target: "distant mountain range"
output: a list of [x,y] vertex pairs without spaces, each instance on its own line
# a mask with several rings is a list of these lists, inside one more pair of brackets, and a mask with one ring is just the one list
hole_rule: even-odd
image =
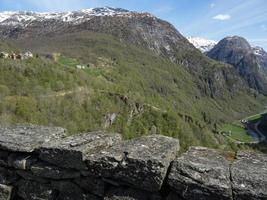
[[188,41],[191,43],[198,49],[202,52],[206,52],[211,50],[217,43],[216,41],[203,38],[199,37],[187,37]]
[[23,26],[25,27],[30,25],[34,22],[50,21],[54,20],[55,21],[61,21],[61,22],[77,24],[81,23],[89,19],[94,16],[114,16],[112,15],[121,16],[125,16],[133,14],[134,13],[127,10],[117,8],[105,7],[103,8],[98,8],[86,9],[78,11],[68,12],[54,12],[50,13],[28,12],[24,11],[16,12],[4,12],[0,13],[0,25],[15,26]]
[[253,88],[266,94],[267,94],[267,54],[263,48],[255,46],[251,46],[248,41],[244,38],[237,36],[230,36],[225,38],[218,42],[197,37],[188,37],[187,39],[197,48],[202,52],[207,54],[211,58],[235,66],[239,73],[243,78],[247,80],[248,84]]
[[221,40],[215,47],[210,50],[207,54],[210,58],[227,63],[233,65],[237,69],[239,73],[248,83],[250,87],[262,92],[262,93],[267,94],[267,77],[266,68],[267,62],[266,57],[267,53],[261,48],[257,47],[252,47],[246,39],[241,37],[235,36],[227,37]]

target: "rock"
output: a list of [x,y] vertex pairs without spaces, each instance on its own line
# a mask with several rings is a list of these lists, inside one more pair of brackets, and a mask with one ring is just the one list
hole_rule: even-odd
[[84,190],[92,194],[99,196],[104,196],[105,188],[105,183],[102,179],[98,178],[90,177],[81,177],[83,178],[76,179],[75,182]]
[[10,186],[8,186],[0,184],[0,200],[10,200],[12,192],[12,187]]
[[0,166],[5,167],[9,166],[8,165],[8,157],[9,153],[5,151],[1,151],[0,149]]
[[150,193],[138,190],[132,189],[133,188],[128,188],[122,187],[124,188],[111,188],[107,193],[104,198],[104,200],[151,200],[153,199],[149,197],[152,196]]
[[40,183],[48,183],[49,181],[49,180],[39,177],[36,176],[31,173],[33,172],[30,172],[22,170],[17,170],[17,172],[16,172],[18,176],[19,176],[26,180],[33,181]]
[[172,191],[173,192],[170,192],[166,199],[167,200],[183,200],[183,198],[182,198],[176,193]]
[[36,148],[40,147],[43,143],[50,142],[63,137],[65,136],[65,130],[62,128],[54,127],[32,126],[12,126],[14,127],[4,128],[0,128],[0,149],[5,150],[16,152],[33,152]]
[[14,154],[10,154],[8,158],[8,166],[10,167],[14,167],[15,169],[19,169],[23,170],[30,169],[30,168],[33,164],[37,162],[37,158],[34,156],[29,155],[25,154],[21,154],[13,153]]
[[120,164],[123,160],[124,158],[124,154],[121,145],[116,145],[111,148],[105,149],[104,149],[89,156],[87,158],[86,162],[88,167],[88,171],[87,172],[91,174],[91,176],[110,178],[114,177],[114,174],[117,170]]
[[45,163],[37,163],[31,167],[31,171],[35,176],[40,177],[51,179],[59,180],[60,179],[70,179],[80,177],[80,173],[81,172],[67,169],[62,169],[55,166],[48,165]]
[[40,153],[40,158],[43,160],[56,165],[60,167],[78,169],[86,169],[86,166],[83,161],[87,155],[93,153],[97,152],[102,149],[113,145],[119,143],[121,140],[121,135],[117,134],[109,134],[101,132],[94,132],[92,133],[87,133],[73,136],[65,138],[64,140],[53,142],[49,144],[44,145],[39,149]]
[[32,181],[31,181],[22,180],[17,183],[18,189],[17,193],[19,197],[23,198],[25,200],[54,200],[56,194],[54,190],[52,189],[50,185],[46,184],[42,184]]
[[18,180],[18,177],[14,171],[4,168],[1,168],[0,166],[0,184],[10,185],[14,183]]
[[101,198],[90,194],[82,194],[77,196],[69,195],[71,194],[60,193],[56,199],[57,200],[102,200]]
[[110,148],[88,156],[87,161],[88,169],[96,174],[101,174],[105,178],[111,178],[120,182],[120,183],[152,192],[159,191],[161,187],[169,166],[173,159],[174,160],[179,149],[179,141],[175,139],[160,135],[151,135],[149,136],[143,137],[128,141],[123,142],[123,143]]
[[172,190],[179,194],[184,198],[188,200],[212,200],[216,199],[221,200],[225,200],[232,199],[232,195],[230,177],[229,163],[217,151],[210,149],[202,147],[193,147],[181,157],[176,159],[173,163],[167,181],[170,186]]
[[250,200],[267,200],[267,154],[258,154],[250,152],[239,152],[237,155],[237,160],[232,164],[231,171],[234,198],[237,200],[249,199]]
[[[68,181],[53,181],[52,183],[52,187],[60,193],[56,199],[59,200],[94,200],[98,199],[96,196],[84,194],[81,188],[76,185],[75,183]],[[89,184],[88,187],[90,187]]]

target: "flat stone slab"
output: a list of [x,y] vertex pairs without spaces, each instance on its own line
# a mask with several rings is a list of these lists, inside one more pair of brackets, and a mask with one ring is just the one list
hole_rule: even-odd
[[0,200],[10,200],[12,192],[12,187],[10,186],[8,186],[0,184]]
[[17,192],[18,196],[25,200],[51,200],[55,199],[55,195],[56,195],[55,191],[53,190],[49,184],[42,184],[32,181],[31,181],[22,180],[17,183],[18,190]]
[[104,198],[104,200],[162,200],[162,198],[157,194],[153,194],[145,191],[137,190],[131,188],[123,187],[119,188],[111,187],[108,191]]
[[102,177],[111,178],[118,181],[120,183],[152,192],[159,191],[163,183],[163,181],[167,173],[168,168],[170,164],[175,158],[179,149],[179,141],[176,139],[160,135],[151,135],[123,142],[120,144],[99,152],[95,154],[91,154],[87,159],[88,170],[92,172],[92,174],[101,175]]
[[85,191],[90,193],[101,197],[104,196],[106,183],[101,179],[100,178],[90,177],[83,177],[76,179],[75,182],[78,185]]
[[229,165],[228,161],[215,150],[202,147],[191,147],[189,151],[184,154],[173,162],[167,181],[170,186],[172,190],[179,194],[184,198],[189,200],[193,199],[206,200],[215,200],[213,199],[227,200],[232,198],[231,186]]
[[33,175],[39,177],[58,180],[67,179],[71,179],[80,177],[80,172],[69,169],[65,169],[59,168],[55,166],[50,166],[45,163],[37,163],[32,166],[31,169],[30,169]]
[[18,177],[15,171],[13,171],[13,170],[0,167],[0,184],[9,185],[16,183],[18,179]]
[[97,152],[103,149],[121,142],[122,138],[121,134],[110,134],[102,132],[92,132],[90,133],[86,133],[74,135],[63,139],[63,140],[52,142],[48,144],[43,145],[39,150],[39,157],[43,160],[55,165],[65,168],[82,169],[86,169],[86,166],[84,162],[85,158],[89,155]]
[[32,152],[37,148],[39,148],[42,144],[53,141],[66,136],[65,129],[57,127],[32,126],[14,126],[6,128],[1,127],[0,130],[0,149],[5,150],[16,152]]
[[249,152],[239,152],[237,155],[237,160],[232,164],[231,171],[232,180],[233,188],[233,193],[236,200],[241,200],[245,199],[254,200],[267,200],[267,154],[261,154]]

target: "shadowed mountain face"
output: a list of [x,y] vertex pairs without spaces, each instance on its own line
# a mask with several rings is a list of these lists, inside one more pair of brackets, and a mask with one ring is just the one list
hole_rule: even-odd
[[236,36],[231,37],[227,37],[222,40],[210,51],[207,54],[210,58],[227,63],[232,65],[236,68],[240,75],[240,76],[244,78],[250,87],[264,94],[267,94],[267,75],[263,69],[266,65],[266,61],[264,57],[264,51],[260,53],[254,53],[256,52],[255,48],[252,48],[248,42],[244,38]]

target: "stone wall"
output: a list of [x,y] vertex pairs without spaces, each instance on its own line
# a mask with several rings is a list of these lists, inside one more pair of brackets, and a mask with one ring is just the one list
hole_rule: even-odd
[[232,162],[227,161],[221,154],[214,150],[201,147],[193,147],[181,156],[177,156],[179,149],[179,140],[159,135],[151,135],[127,141],[122,140],[121,135],[101,132],[97,132],[67,136],[65,130],[61,128],[34,126],[17,126],[6,128],[0,128],[0,200],[94,200],[98,199],[113,200],[165,200],[196,199],[200,200],[213,199],[219,200],[233,199],[240,200],[267,199],[267,155],[244,152],[237,153],[236,159]]

